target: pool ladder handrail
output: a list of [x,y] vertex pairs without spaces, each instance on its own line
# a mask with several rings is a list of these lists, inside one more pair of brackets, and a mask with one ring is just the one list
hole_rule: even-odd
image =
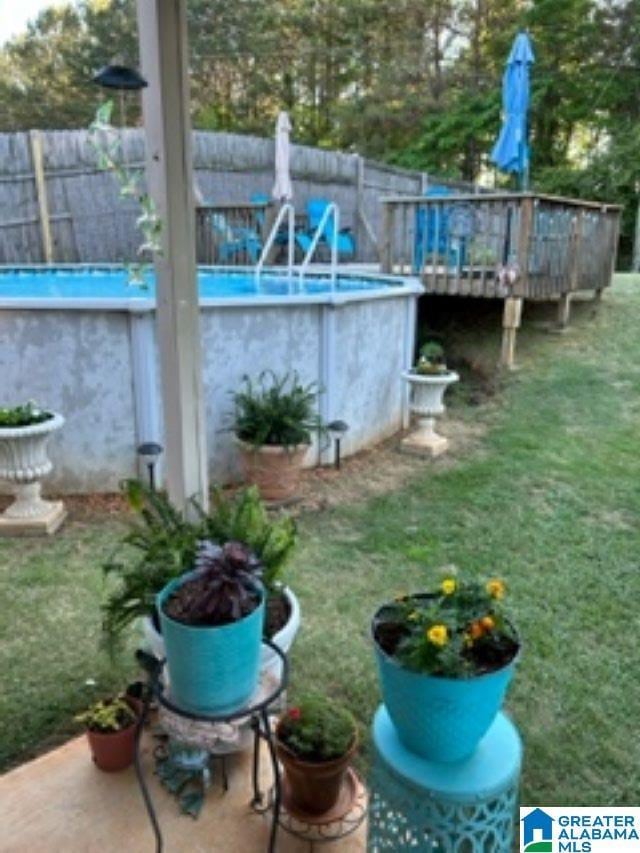
[[293,204],[286,203],[281,206],[275,219],[256,266],[255,272],[256,280],[259,282],[260,277],[267,259],[272,249],[285,217],[287,218],[287,276],[291,280],[294,263],[295,239],[295,210]]
[[302,287],[304,281],[304,277],[312,259],[330,216],[334,215],[334,226],[331,243],[330,278],[332,291],[334,289],[338,259],[338,239],[340,219],[340,212],[337,203],[331,202],[326,207],[315,230],[311,243],[298,270],[300,287]]

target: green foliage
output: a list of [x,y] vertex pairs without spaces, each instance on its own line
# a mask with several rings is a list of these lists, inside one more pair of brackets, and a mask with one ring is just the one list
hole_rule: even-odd
[[[640,59],[640,5],[636,2],[601,2],[597,0],[533,0],[525,4],[517,0],[339,0],[309,3],[303,0],[242,0],[190,0],[188,7],[192,111],[196,128],[247,132],[271,137],[278,110],[289,110],[298,142],[354,151],[438,175],[515,186],[514,178],[495,174],[488,157],[500,127],[502,73],[512,40],[519,29],[529,28],[537,58],[532,70],[532,187],[548,190],[569,181],[572,194],[591,195],[596,183],[606,186],[606,200],[626,204],[622,246],[628,255],[636,204],[640,149],[629,142],[640,122],[636,80]],[[137,63],[135,0],[81,0],[75,5],[53,5],[40,13],[25,36],[17,36],[0,49],[0,130],[86,126],[94,113],[97,91],[86,83],[107,58],[121,53],[133,65]],[[139,120],[139,98],[131,95],[125,104],[130,125]]]
[[[161,236],[162,232],[162,223],[153,200],[146,191],[144,173],[138,169],[130,169],[125,166],[120,133],[111,124],[113,101],[106,101],[97,109],[95,117],[89,129],[89,140],[96,153],[99,168],[112,172],[119,184],[121,199],[134,198],[142,210],[135,223],[143,235],[143,241],[137,251],[140,256],[148,258],[162,254]],[[150,262],[145,262],[127,265],[129,283],[146,289],[147,285],[145,275],[150,271]]]
[[115,733],[123,730],[136,722],[137,716],[124,697],[119,696],[112,699],[101,700],[92,705],[85,711],[75,716],[75,721],[81,723],[90,731],[102,733]]
[[462,582],[452,575],[443,580],[439,591],[421,596],[401,596],[383,609],[376,619],[375,631],[376,637],[383,648],[410,670],[446,677],[469,677],[498,669],[510,662],[518,651],[517,634],[503,612],[504,583],[498,579],[492,579],[484,583],[474,580]]
[[296,705],[292,707],[281,717],[277,729],[278,739],[300,759],[312,762],[324,762],[340,758],[350,750],[357,735],[357,726],[354,717],[348,710],[332,700],[314,693],[310,693],[301,697]]
[[419,375],[435,375],[447,372],[447,368],[444,358],[444,349],[441,344],[435,341],[428,341],[419,349],[419,356],[415,371]]
[[234,394],[234,430],[238,438],[257,448],[266,445],[290,448],[310,443],[312,431],[322,431],[322,422],[315,410],[318,393],[317,383],[313,382],[305,386],[300,383],[296,372],[279,377],[272,371],[262,371],[255,384],[249,376],[244,376],[242,389]]
[[18,405],[14,407],[4,408],[0,408],[0,428],[7,428],[31,426],[48,420],[52,418],[52,413],[40,409],[31,400],[25,404]]
[[255,485],[241,490],[232,498],[226,497],[221,489],[214,489],[211,498],[211,509],[209,515],[201,514],[203,537],[216,542],[235,541],[245,543],[259,558],[263,566],[262,580],[268,590],[275,590],[281,582],[284,569],[295,547],[297,540],[297,532],[295,522],[292,517],[285,514],[271,519]]
[[[294,521],[288,515],[270,519],[255,487],[240,490],[234,497],[226,497],[220,489],[213,492],[210,513],[196,507],[199,516],[196,521],[187,520],[170,502],[164,493],[153,491],[138,481],[129,479],[123,486],[130,506],[136,515],[122,541],[120,552],[103,565],[104,573],[118,578],[117,587],[110,593],[103,607],[103,628],[107,643],[113,647],[125,628],[138,618],[151,615],[154,611],[156,596],[169,581],[194,568],[199,542],[206,540],[221,543],[232,541],[244,543],[256,554],[263,566],[263,581],[267,590],[274,591],[278,588],[285,565],[296,543],[296,530]],[[133,548],[134,559],[129,558]]]

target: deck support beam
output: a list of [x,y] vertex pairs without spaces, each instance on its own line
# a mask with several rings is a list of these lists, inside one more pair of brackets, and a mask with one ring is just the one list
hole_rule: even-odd
[[513,369],[515,362],[515,353],[517,330],[521,324],[522,310],[524,301],[522,297],[509,297],[504,300],[502,345],[501,352],[500,365],[507,369]]
[[162,253],[156,256],[157,306],[156,312],[161,371],[167,484],[170,499],[177,508],[190,512],[190,499],[195,498],[206,510],[208,497],[208,486],[198,289],[195,252],[195,218],[189,101],[188,50],[186,20],[186,0],[136,0],[142,71],[149,85],[143,92],[143,108],[146,137],[147,183],[162,222]]
[[570,321],[571,299],[571,293],[564,293],[560,295],[558,304],[557,325],[558,329],[562,331],[566,330]]

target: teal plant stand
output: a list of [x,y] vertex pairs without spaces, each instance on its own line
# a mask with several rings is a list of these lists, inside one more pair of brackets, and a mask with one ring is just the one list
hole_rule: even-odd
[[399,740],[386,708],[382,704],[376,714],[373,727],[375,755],[371,778],[368,853],[491,853],[512,853],[522,754],[521,739],[513,723],[501,712],[470,758],[456,763],[439,763],[428,761],[410,752]]

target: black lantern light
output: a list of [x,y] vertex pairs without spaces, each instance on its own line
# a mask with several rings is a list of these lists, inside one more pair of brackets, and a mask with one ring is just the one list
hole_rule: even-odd
[[123,65],[114,63],[105,66],[98,71],[93,78],[93,82],[103,87],[123,91],[138,91],[148,86],[147,82],[137,70]]
[[156,484],[155,469],[159,457],[163,451],[163,447],[158,442],[144,442],[137,447],[137,452],[142,462],[146,465],[149,478],[149,486],[152,491],[155,491]]
[[330,422],[327,426],[327,430],[330,436],[334,440],[335,454],[335,468],[340,470],[341,464],[341,441],[344,435],[349,430],[349,426],[344,420],[337,420]]
[[100,69],[92,78],[93,82],[104,88],[115,90],[119,92],[121,126],[124,127],[126,122],[125,103],[125,92],[138,91],[148,86],[147,82],[136,69],[126,66],[117,61]]

